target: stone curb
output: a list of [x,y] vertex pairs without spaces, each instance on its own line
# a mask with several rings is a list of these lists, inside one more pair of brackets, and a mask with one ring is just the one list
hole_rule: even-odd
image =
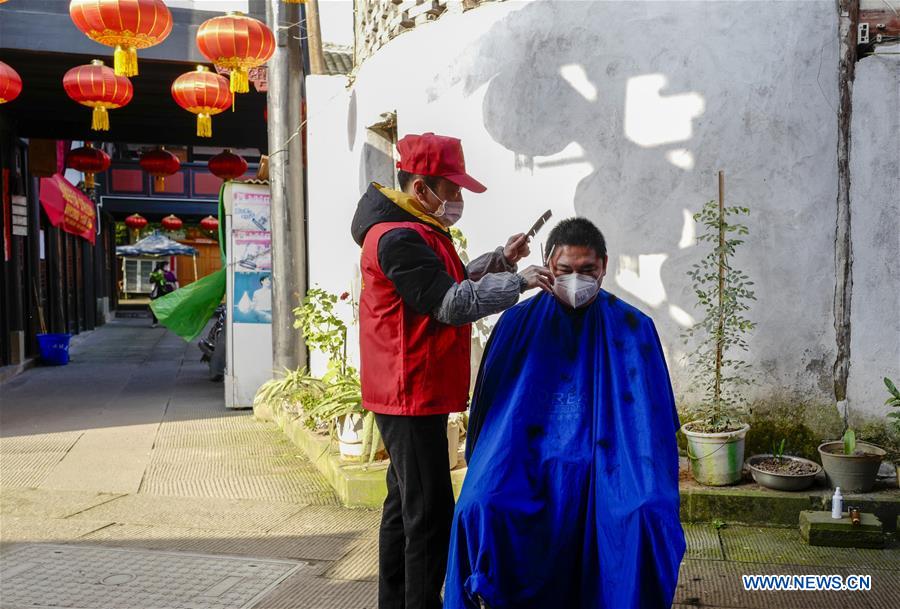
[[[340,458],[339,452],[333,445],[331,439],[311,431],[289,413],[279,408],[261,407],[257,405],[254,409],[254,416],[257,420],[274,422],[292,443],[302,450],[316,468],[328,481],[340,501],[345,507],[356,508],[381,508],[387,493],[385,476],[389,461],[379,461],[372,464],[347,463]],[[462,468],[451,472],[455,497],[459,495],[466,470]]]

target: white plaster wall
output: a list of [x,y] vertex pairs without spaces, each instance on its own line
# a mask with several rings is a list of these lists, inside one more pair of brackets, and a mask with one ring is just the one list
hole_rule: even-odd
[[[348,79],[343,76],[308,76],[306,80],[308,123],[308,218],[309,284],[336,294],[354,290],[354,281],[358,274],[359,249],[350,237],[350,224],[360,195],[356,177],[357,155],[347,134],[354,129],[348,126],[348,115],[351,93],[347,88]],[[348,343],[351,347],[350,354],[354,362],[358,361],[358,335],[352,322],[351,308],[340,302],[337,311],[348,324],[350,331]],[[311,368],[316,375],[324,373],[327,361],[319,354],[312,353]]]
[[[357,198],[367,185],[361,162],[366,126],[377,123],[382,113],[397,110],[400,134],[433,131],[462,138],[469,170],[490,188],[482,195],[467,194],[465,215],[459,226],[469,237],[472,255],[488,250],[529,225],[546,207],[554,210],[554,221],[579,213],[596,222],[608,239],[611,267],[605,287],[654,316],[667,351],[677,393],[683,398],[687,386],[679,334],[695,313],[686,270],[703,255],[695,247],[689,215],[716,195],[716,170],[726,170],[726,203],[751,206],[751,236],[736,262],[756,279],[758,301],[749,315],[759,326],[750,338],[752,362],[758,382],[749,398],[831,403],[831,367],[834,359],[833,300],[833,243],[836,190],[837,20],[833,1],[816,2],[510,2],[486,5],[459,15],[448,15],[393,40],[360,67],[344,117],[335,101],[322,104],[315,80],[310,88],[310,225],[330,247],[320,251],[311,239],[312,281],[328,273],[337,291],[349,283],[359,255],[347,232]],[[540,262],[536,249],[527,263]]]
[[[888,395],[881,378],[887,376],[900,384],[900,231],[900,55],[863,58],[857,65],[853,94],[853,119],[851,125],[851,198],[853,249],[853,289],[851,307],[851,363],[848,390],[848,400],[851,411],[879,415],[888,411],[884,403]],[[880,48],[879,52],[898,52],[900,45],[892,48]]]

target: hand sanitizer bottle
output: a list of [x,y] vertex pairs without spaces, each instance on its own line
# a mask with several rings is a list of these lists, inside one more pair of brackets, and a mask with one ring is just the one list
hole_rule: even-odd
[[832,515],[831,513],[833,519],[842,519],[842,504],[843,498],[841,494],[840,487],[836,487],[835,492],[832,499]]

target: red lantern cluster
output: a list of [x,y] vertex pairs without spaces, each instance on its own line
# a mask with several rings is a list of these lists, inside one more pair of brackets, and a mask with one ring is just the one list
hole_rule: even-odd
[[216,176],[225,181],[233,180],[242,176],[246,173],[249,164],[239,155],[232,153],[230,149],[225,149],[224,151],[213,157],[208,162],[208,167],[211,173]]
[[11,102],[18,97],[22,90],[22,81],[20,76],[14,69],[4,62],[0,61],[0,104]]
[[114,60],[115,74],[121,76],[138,76],[137,50],[153,46],[165,40],[172,30],[173,24],[171,13],[163,0],[71,0],[69,8],[70,16],[77,28],[94,41],[104,45],[114,47]]
[[173,231],[178,230],[182,228],[183,224],[182,220],[176,216],[171,214],[162,219],[161,223],[162,227],[166,230]]
[[143,170],[154,177],[154,189],[158,192],[164,191],[165,185],[165,178],[178,172],[180,168],[180,162],[177,156],[163,148],[159,148],[142,154],[139,163]]
[[105,171],[109,168],[111,160],[108,154],[101,150],[93,147],[92,143],[87,143],[86,146],[75,149],[68,152],[65,159],[66,167],[82,172],[85,176],[84,183],[85,190],[95,188],[94,175]]
[[202,229],[210,232],[217,231],[219,226],[219,222],[218,219],[210,215],[202,219],[199,224]]
[[118,76],[100,60],[93,60],[90,64],[73,68],[66,73],[63,79],[63,85],[66,92],[71,99],[85,106],[93,108],[92,129],[105,131],[109,130],[109,119],[107,111],[125,106],[130,102],[133,96],[133,88],[131,82],[123,76]]
[[142,216],[136,213],[127,217],[125,221],[126,226],[130,229],[135,230],[139,230],[147,226],[147,220]]

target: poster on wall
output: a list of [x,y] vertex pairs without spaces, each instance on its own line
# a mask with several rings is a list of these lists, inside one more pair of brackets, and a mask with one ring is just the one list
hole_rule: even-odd
[[267,231],[234,231],[234,257],[237,272],[268,271],[272,270],[271,239],[271,233]]
[[272,282],[271,273],[263,271],[251,272],[242,272],[238,271],[234,273],[233,312],[235,323],[249,323],[270,324],[272,320]]
[[235,189],[233,193],[232,216],[232,231],[262,231],[267,232],[271,230],[270,221],[270,196],[268,192],[260,192]]

